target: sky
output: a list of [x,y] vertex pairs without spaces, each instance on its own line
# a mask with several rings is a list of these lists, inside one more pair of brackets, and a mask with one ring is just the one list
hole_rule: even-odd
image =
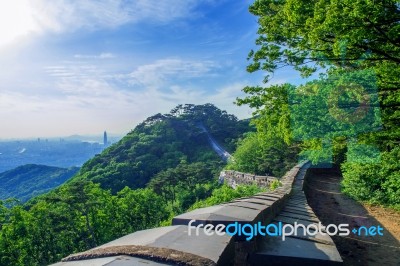
[[[149,116],[159,113],[168,113],[175,105],[189,103],[196,104],[213,103],[218,107],[241,118],[251,117],[251,110],[246,107],[238,107],[233,103],[237,97],[243,96],[242,88],[248,85],[262,85],[263,73],[246,73],[248,51],[256,47],[254,43],[257,36],[257,18],[247,11],[252,1],[214,0],[59,0],[1,0],[0,5],[0,116],[1,126],[0,139],[50,137],[77,135],[101,134],[105,130],[110,133],[124,135]],[[299,77],[292,69],[283,69],[275,74],[270,83],[299,82]]]

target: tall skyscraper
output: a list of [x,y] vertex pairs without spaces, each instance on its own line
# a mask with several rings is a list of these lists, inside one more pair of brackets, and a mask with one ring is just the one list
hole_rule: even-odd
[[104,132],[103,143],[105,147],[108,143],[107,137],[107,133],[105,130]]

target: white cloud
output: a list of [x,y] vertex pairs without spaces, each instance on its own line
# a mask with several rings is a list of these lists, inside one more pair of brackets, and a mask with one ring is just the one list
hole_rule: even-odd
[[0,46],[8,45],[9,44],[18,37],[26,35],[33,31],[37,31],[38,29],[37,25],[34,22],[32,15],[32,13],[27,1],[25,0],[10,0],[6,1],[2,0],[4,1],[0,1]]
[[56,32],[73,30],[81,28],[95,29],[100,28],[114,28],[129,23],[147,22],[154,23],[166,23],[191,16],[194,11],[194,9],[201,0],[166,0],[160,1],[138,0],[105,0],[101,1],[95,0],[82,0],[78,1],[64,0],[31,0],[29,3],[34,17],[38,25],[45,29],[48,29]]
[[104,52],[98,55],[88,55],[76,54],[75,53],[74,58],[81,59],[111,59],[117,57],[113,54]]
[[[84,63],[74,62],[63,62],[63,64],[59,65],[52,66],[48,66],[44,68],[45,72],[50,76],[56,79],[56,82],[59,84],[68,81],[69,83],[84,79],[89,79],[87,78],[95,79],[99,78],[101,79],[104,74],[102,72],[97,66]],[[75,90],[80,90],[77,86]]]
[[216,105],[219,109],[226,110],[228,113],[236,115],[240,119],[248,118],[252,116],[252,111],[249,107],[245,106],[238,106],[234,103],[237,97],[244,97],[245,95],[242,89],[250,83],[246,82],[233,82],[235,83],[225,85],[221,87],[215,88],[215,91],[211,93],[206,93],[203,97],[203,102],[195,101],[198,103],[212,103]]
[[161,1],[139,0],[81,0],[77,1],[73,0],[2,0],[0,3],[0,46],[8,45],[14,41],[19,37],[28,35],[32,33],[41,34],[48,32],[70,32],[81,29],[85,29],[94,30],[106,28],[112,29],[130,23],[142,23],[140,22],[162,24],[169,23],[184,18],[192,18],[196,15],[195,8],[202,2],[208,2],[211,0],[165,0]]
[[133,85],[138,85],[155,88],[166,87],[171,84],[171,81],[182,80],[187,80],[207,76],[216,75],[212,72],[218,68],[219,68],[218,64],[212,61],[208,60],[203,61],[175,59],[162,59],[150,64],[140,66],[127,76],[129,82]]

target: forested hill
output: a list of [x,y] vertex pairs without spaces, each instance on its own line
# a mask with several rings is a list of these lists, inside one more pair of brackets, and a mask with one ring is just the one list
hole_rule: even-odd
[[256,186],[244,187],[236,190],[217,184],[216,175],[226,163],[214,151],[209,142],[210,138],[207,132],[225,149],[230,152],[235,150],[236,140],[252,128],[248,126],[249,121],[241,121],[210,104],[198,105],[179,105],[168,114],[158,114],[147,119],[140,124],[120,141],[85,163],[78,174],[62,185],[50,192],[33,198],[23,205],[15,202],[0,202],[0,265],[48,265],[70,254],[93,248],[107,242],[133,232],[158,226],[168,224],[174,216],[187,210],[196,204],[212,204],[229,201],[236,197],[250,196],[260,190]]
[[33,197],[44,193],[60,185],[77,173],[79,169],[78,167],[65,168],[61,168],[42,165],[28,164],[16,168],[2,173],[0,173],[0,201],[9,198],[15,198],[23,202]]
[[177,167],[182,162],[192,163],[197,162],[213,162],[217,163],[222,161],[212,149],[203,127],[229,152],[234,152],[237,138],[250,129],[247,121],[239,121],[235,116],[228,114],[211,104],[199,105],[185,104],[187,105],[179,105],[167,114],[157,114],[148,118],[118,142],[84,164],[79,173],[73,180],[85,179],[101,184],[102,188],[111,189],[114,193],[126,187],[135,188],[144,187],[154,175],[164,170]]

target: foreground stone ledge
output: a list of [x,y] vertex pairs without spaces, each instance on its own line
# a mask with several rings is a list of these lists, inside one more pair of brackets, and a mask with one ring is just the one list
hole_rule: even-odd
[[140,258],[149,259],[163,263],[171,263],[183,265],[204,265],[213,266],[217,264],[209,259],[192,254],[171,249],[165,248],[150,247],[146,246],[126,245],[121,246],[114,246],[87,251],[82,253],[78,253],[70,256],[62,260],[63,262],[72,261],[79,261],[114,256],[126,255]]
[[220,236],[215,234],[211,235],[205,235],[203,230],[199,230],[199,234],[195,236],[195,229],[189,237],[187,226],[169,226],[140,231],[125,236],[88,251],[71,255],[62,260],[61,264],[54,264],[54,266],[69,265],[65,262],[82,261],[88,263],[83,265],[107,265],[105,264],[92,264],[92,259],[108,257],[114,257],[122,255],[131,256],[160,263],[180,265],[191,265],[195,266],[206,265],[229,265],[232,261],[234,257],[234,243],[231,237],[227,235]]
[[142,258],[124,255],[118,255],[114,256],[89,259],[85,260],[69,261],[64,261],[53,264],[50,266],[133,266],[131,265],[140,266],[157,266],[172,265],[169,263],[158,262]]

